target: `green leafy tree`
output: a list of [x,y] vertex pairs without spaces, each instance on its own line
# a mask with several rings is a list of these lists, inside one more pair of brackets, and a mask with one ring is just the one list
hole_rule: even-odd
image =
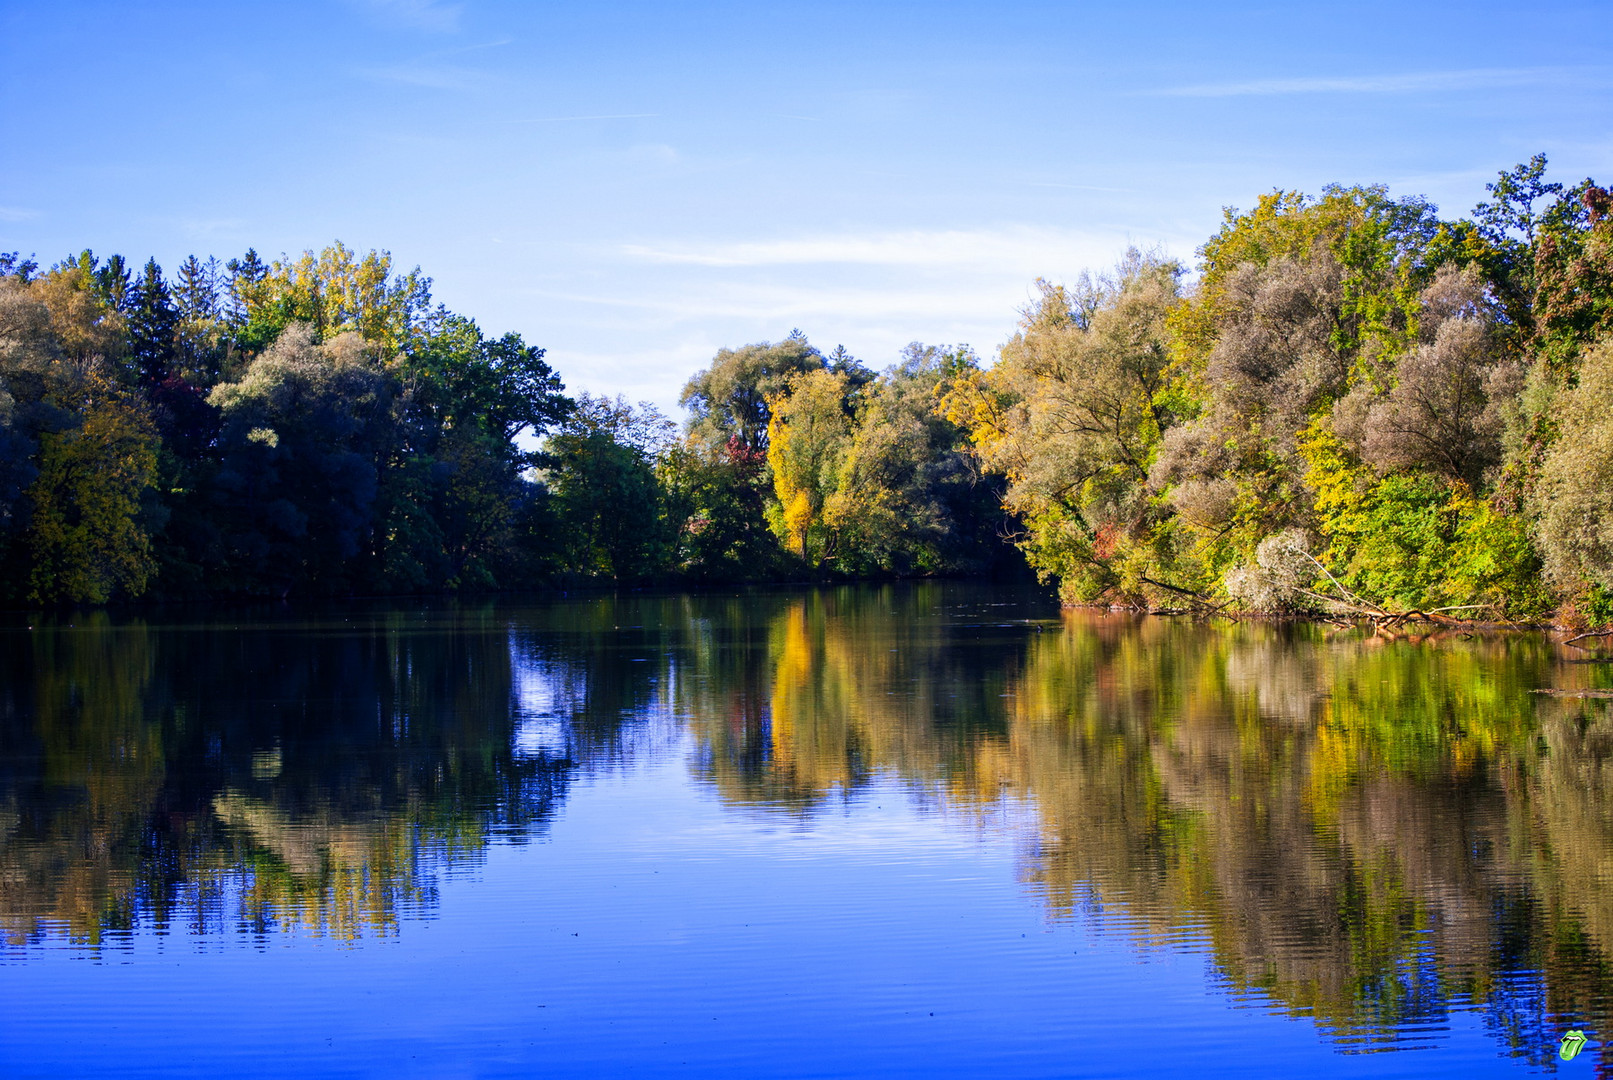
[[1381,394],[1372,394],[1370,380],[1358,381],[1351,400],[1334,405],[1335,428],[1348,428],[1354,418],[1345,419],[1350,407],[1360,401],[1365,408],[1356,431],[1363,458],[1383,472],[1399,469],[1421,469],[1477,490],[1485,470],[1499,463],[1507,417],[1522,386],[1522,368],[1501,354],[1497,329],[1476,271],[1445,265],[1425,292],[1418,321],[1419,341],[1395,362],[1392,388]]
[[1566,595],[1583,599],[1593,587],[1613,596],[1613,341],[1605,341],[1582,355],[1577,386],[1561,391],[1552,411],[1559,429],[1551,449],[1545,455],[1535,506],[1538,517],[1538,535],[1548,575]]
[[1571,370],[1579,352],[1613,332],[1613,194],[1586,181],[1560,199],[1548,227],[1542,229],[1535,260],[1538,282],[1534,307],[1541,357],[1555,369]]
[[1534,333],[1534,303],[1537,286],[1536,247],[1544,235],[1562,230],[1562,213],[1565,206],[1563,184],[1546,181],[1547,155],[1538,153],[1529,161],[1499,174],[1496,181],[1485,186],[1492,198],[1479,204],[1472,210],[1470,235],[1463,245],[1476,265],[1481,267],[1507,322],[1520,330],[1525,341]]
[[48,308],[33,292],[24,274],[0,276],[0,568],[10,588],[5,589],[6,599],[18,599],[16,583],[27,579],[26,549],[21,540],[29,519],[30,503],[25,494],[39,474],[37,458],[40,434],[48,430],[59,430],[71,424],[71,414],[46,400],[57,355]]
[[1422,199],[1390,200],[1384,188],[1327,188],[1317,201],[1292,192],[1267,195],[1247,214],[1228,211],[1223,228],[1202,248],[1202,276],[1192,298],[1171,313],[1169,324],[1179,386],[1193,415],[1169,434],[1149,475],[1191,529],[1191,543],[1205,570],[1204,589],[1234,564],[1251,560],[1260,541],[1289,529],[1314,527],[1313,493],[1306,483],[1297,445],[1315,415],[1331,409],[1356,379],[1387,380],[1378,359],[1402,352],[1413,338],[1422,290],[1433,276],[1429,247],[1440,234],[1440,223]]
[[1018,333],[1004,347],[999,364],[985,372],[969,371],[952,380],[944,405],[949,416],[967,428],[986,468],[1007,478],[1004,506],[1024,523],[1018,542],[1039,574],[1058,580],[1067,599],[1086,601],[1111,592],[1131,598],[1192,589],[1170,579],[1179,569],[1161,563],[1158,539],[1163,517],[1150,486],[1150,468],[1166,433],[1177,423],[1180,404],[1170,384],[1165,319],[1179,301],[1179,268],[1169,261],[1132,252],[1112,279],[1086,279],[1074,290],[1042,283],[1040,301],[1025,313]]
[[262,309],[267,290],[263,285],[269,269],[255,250],[250,248],[242,257],[230,259],[224,266],[227,274],[223,304],[225,317],[231,326],[239,333],[247,326],[255,310]]
[[149,535],[142,520],[142,495],[155,478],[158,442],[156,433],[137,401],[98,378],[85,387],[89,402],[81,422],[72,428],[42,435],[37,479],[29,490],[32,504],[27,536],[31,567],[26,598],[32,602],[104,603],[115,595],[140,596],[154,568]]
[[[995,495],[974,467],[965,431],[936,409],[943,382],[961,372],[978,370],[978,360],[969,348],[928,346],[915,342],[905,348],[900,361],[870,383],[860,386],[848,384],[855,411],[853,429],[838,476],[838,486],[826,501],[825,519],[837,534],[840,571],[854,573],[930,573],[985,569],[1003,545],[995,533]],[[979,517],[989,521],[983,536]]]
[[563,395],[563,383],[544,359],[545,350],[527,344],[514,332],[489,340],[473,320],[448,313],[436,321],[434,328],[411,343],[401,359],[401,374],[409,395],[411,415],[432,432],[478,428],[512,448],[522,436],[540,437],[569,414],[573,403]]
[[[764,342],[736,350],[720,349],[709,367],[692,377],[684,388],[680,401],[691,413],[691,433],[708,446],[719,447],[735,437],[749,451],[766,452],[772,401],[780,397],[793,377],[826,367],[822,356],[798,330],[776,345]],[[840,372],[848,381],[857,378],[854,369]]]
[[736,435],[714,451],[689,438],[669,448],[658,463],[657,474],[663,489],[673,546],[671,567],[689,578],[711,581],[752,581],[782,576],[789,571],[777,540],[767,524],[767,508],[771,495],[765,455],[749,448]]
[[225,589],[275,593],[308,590],[342,592],[355,585],[360,556],[376,554],[372,511],[381,469],[390,458],[398,437],[396,422],[397,386],[369,345],[352,332],[321,344],[307,324],[291,324],[269,350],[252,360],[239,380],[218,384],[208,398],[221,413],[220,467],[213,481],[216,519],[221,530],[218,571]]
[[619,581],[641,581],[666,565],[669,539],[666,534],[662,492],[656,473],[656,459],[671,441],[674,426],[647,403],[634,410],[626,401],[582,394],[562,426],[545,442],[543,475],[554,494],[554,508],[571,572]]

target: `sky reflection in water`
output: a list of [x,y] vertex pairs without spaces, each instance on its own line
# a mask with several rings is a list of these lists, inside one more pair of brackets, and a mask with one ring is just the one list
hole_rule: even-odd
[[[382,607],[169,621],[100,615],[0,630],[0,1057],[6,1075],[369,1075],[1155,1075],[1170,1072],[1408,1076],[1555,1070],[1607,1077],[1613,928],[1613,726],[1605,700],[1534,695],[1539,687],[1608,687],[1613,667],[1571,661],[1539,636],[1388,641],[1311,625],[1229,625],[1080,612],[978,586],[925,584],[731,596],[590,597],[539,605]],[[1575,1026],[1591,1040],[1576,1062],[1556,1062],[1557,1038]]]

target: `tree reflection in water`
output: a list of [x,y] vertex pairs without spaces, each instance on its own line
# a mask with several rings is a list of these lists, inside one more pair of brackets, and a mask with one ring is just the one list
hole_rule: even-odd
[[[977,587],[928,584],[729,596],[602,596],[529,607],[384,609],[321,620],[162,626],[102,615],[45,631],[8,630],[1,660],[0,923],[15,945],[63,933],[88,944],[148,930],[305,928],[346,938],[395,931],[400,916],[430,907],[440,874],[481,854],[496,834],[517,840],[540,832],[575,776],[688,745],[694,779],[747,812],[810,816],[893,779],[936,812],[1019,830],[1024,881],[1054,919],[1079,919],[1132,938],[1139,949],[1204,948],[1232,998],[1313,1018],[1344,1051],[1414,1046],[1447,1025],[1453,1010],[1476,1008],[1503,1047],[1546,1066],[1563,1026],[1608,1031],[1613,980],[1613,722],[1607,701],[1535,695],[1535,688],[1608,686],[1609,666],[1572,663],[1538,635],[1388,641],[1312,624],[1209,623],[1057,609]],[[522,732],[540,722],[552,733],[536,750]]]
[[6,768],[0,800],[0,925],[15,946],[58,931],[91,945],[146,929],[159,933],[301,928],[346,939],[394,931],[399,916],[432,904],[438,872],[481,854],[494,830],[519,836],[541,826],[565,791],[571,763],[559,757],[518,755],[514,750],[515,708],[508,626],[489,611],[388,612],[306,621],[263,619],[162,627],[99,613],[34,633],[10,632],[0,655],[0,736]]
[[1407,1047],[1443,1029],[1453,1008],[1478,1007],[1494,1034],[1515,1052],[1547,1065],[1563,1022],[1608,1029],[1613,895],[1599,886],[1613,876],[1613,722],[1605,701],[1537,696],[1534,688],[1607,682],[1608,668],[1569,663],[1541,636],[1386,640],[1312,624],[1218,623],[1069,611],[1056,624],[999,623],[981,598],[954,604],[958,591],[925,586],[905,590],[832,590],[776,603],[764,634],[734,618],[715,618],[738,648],[687,648],[684,711],[699,735],[698,771],[731,800],[806,814],[880,773],[901,778],[946,809],[985,814],[1011,801],[1035,808],[1024,844],[1024,878],[1055,919],[1101,910],[1100,926],[1131,934],[1142,949],[1206,942],[1228,992],[1316,1020],[1345,1051]]

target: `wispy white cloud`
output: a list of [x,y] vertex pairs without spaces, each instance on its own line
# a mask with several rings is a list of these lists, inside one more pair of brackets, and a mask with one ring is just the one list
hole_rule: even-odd
[[1147,96],[1219,98],[1226,97],[1329,93],[1401,94],[1489,89],[1579,81],[1600,74],[1605,78],[1606,71],[1552,67],[1548,68],[1494,68],[1346,76],[1311,76],[1200,84],[1142,92]]
[[[708,364],[719,347],[781,338],[798,326],[822,349],[842,344],[876,369],[896,360],[902,347],[911,340],[973,344],[987,357],[1013,332],[1019,310],[1033,299],[1034,287],[1024,280],[910,283],[869,283],[865,288],[838,282],[797,281],[790,283],[668,281],[663,289],[632,294],[531,289],[523,299],[525,310],[553,310],[545,343],[551,345],[551,358],[570,386],[595,392],[625,390],[631,398],[653,400],[669,411],[675,410],[680,389],[691,373]],[[657,344],[635,348],[600,347],[626,338]]]
[[1127,188],[1056,182],[1050,181],[1023,180],[1018,181],[1026,186],[1053,189],[1059,189],[1108,193],[1127,193],[1132,190]]
[[181,218],[175,223],[186,236],[195,240],[201,240],[233,238],[242,235],[249,225],[247,219],[232,217],[228,218]]
[[9,222],[20,222],[34,219],[40,216],[39,211],[27,208],[6,206],[0,206],[0,221]]
[[458,29],[462,5],[457,3],[443,3],[438,0],[353,0],[362,8],[384,21],[411,28],[435,32],[451,32]]
[[476,43],[442,51],[434,55],[455,55],[501,47],[514,43],[515,39],[510,36],[492,41]]
[[928,289],[868,288],[798,284],[773,286],[728,283],[714,287],[642,295],[594,294],[535,290],[532,295],[567,304],[638,311],[680,323],[697,323],[703,320],[749,319],[764,323],[826,315],[842,319],[955,316],[960,310],[959,301],[968,296],[970,307],[979,305],[981,296],[977,289]]
[[681,156],[676,148],[664,143],[644,143],[628,147],[623,153],[626,159],[647,166],[663,168],[678,164]]
[[1013,225],[998,229],[944,230],[824,235],[763,241],[705,244],[626,245],[622,250],[629,258],[650,262],[713,267],[758,267],[820,264],[917,267],[972,267],[983,271],[1012,270],[1022,272],[1026,266],[1056,267],[1066,265],[1072,257],[1107,251],[1110,259],[1127,245],[1124,237],[1114,234]]
[[370,66],[358,69],[358,74],[373,81],[390,82],[436,89],[463,90],[483,87],[495,81],[495,76],[487,69],[450,62],[447,58],[498,48],[511,44],[514,39],[505,38],[448,49],[436,50],[391,64]]
[[711,358],[724,343],[697,332],[672,345],[621,352],[577,348],[565,349],[567,387],[571,389],[610,394],[622,393],[631,400],[654,400],[669,412],[674,411],[680,388],[689,375],[710,363]]
[[408,62],[391,65],[361,68],[358,72],[360,76],[375,81],[446,90],[469,90],[487,86],[494,79],[488,73],[474,68],[425,62]]
[[513,124],[544,124],[583,121],[595,121],[654,118],[660,114],[636,113],[634,114],[600,114],[559,116],[513,119],[498,121],[494,123]]
[[[511,323],[527,320],[541,326],[550,358],[574,389],[628,393],[675,411],[680,386],[721,347],[781,338],[797,326],[825,350],[841,343],[876,369],[894,361],[909,340],[972,344],[987,358],[1014,332],[1019,313],[1036,299],[1036,277],[1067,281],[1083,269],[1109,267],[1133,239],[1123,230],[1084,230],[1011,223],[994,228],[810,234],[787,238],[716,242],[681,237],[627,247],[579,247],[589,274],[559,274],[494,290]],[[1192,250],[1180,236],[1159,236],[1174,251]]]
[[218,243],[232,245],[241,240],[249,230],[250,223],[247,219],[238,217],[207,217],[165,214],[153,216],[147,220],[161,227],[165,234],[177,234],[184,237],[187,243],[203,246]]

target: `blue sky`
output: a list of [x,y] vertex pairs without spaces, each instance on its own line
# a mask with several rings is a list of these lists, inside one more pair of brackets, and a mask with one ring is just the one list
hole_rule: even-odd
[[47,264],[84,247],[174,265],[187,254],[293,253],[340,239],[356,249],[383,248],[434,278],[436,297],[497,333],[513,328],[543,347],[570,387],[674,404],[680,384],[720,346],[780,338],[797,326],[826,351],[838,343],[880,368],[908,341],[969,342],[988,358],[1008,335],[1038,276],[1059,280],[1112,262],[1128,244],[1158,245],[1189,262],[1226,205],[1244,206],[1275,186],[1314,192],[1327,182],[1388,184],[1396,194],[1426,194],[1450,216],[1468,211],[1497,171],[1545,150],[1557,179],[1613,178],[1613,5],[1604,3],[1315,5],[1010,3],[670,4],[383,0],[318,3],[0,3],[0,249],[35,253]]

